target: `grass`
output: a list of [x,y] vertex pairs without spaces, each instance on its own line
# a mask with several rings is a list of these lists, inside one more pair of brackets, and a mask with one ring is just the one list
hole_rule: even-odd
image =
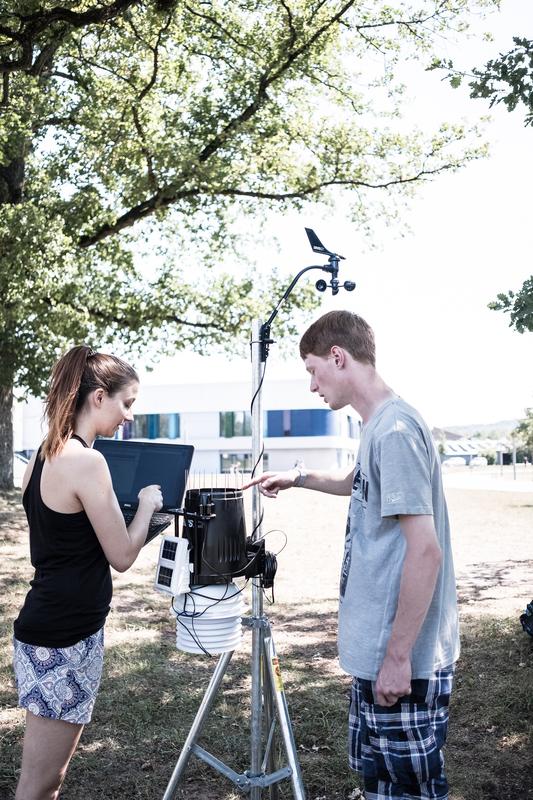
[[[113,608],[106,630],[107,647],[103,681],[92,724],[86,728],[66,781],[61,800],[153,800],[161,798],[216,662],[205,657],[187,655],[176,650],[167,599],[150,589],[155,557],[153,550],[134,571],[118,578]],[[468,614],[462,617],[462,655],[457,672],[446,757],[452,790],[450,800],[533,800],[533,698],[532,639],[523,633],[515,616]],[[357,797],[357,779],[347,768],[345,749],[349,680],[336,665],[336,622],[335,597],[278,604],[267,610],[273,625],[308,800],[346,800]],[[12,621],[24,596],[32,569],[28,566],[25,522],[18,506],[18,493],[0,496],[0,520],[3,532],[0,547],[0,604],[2,608],[0,663],[0,798],[7,800],[14,796],[23,730],[23,712],[17,708],[10,661]],[[245,642],[232,659],[221,691],[200,743],[239,773],[249,767],[249,634],[245,634]],[[176,794],[177,800],[233,800],[242,796],[230,782],[193,757]],[[280,783],[280,800],[293,797],[289,782]]]

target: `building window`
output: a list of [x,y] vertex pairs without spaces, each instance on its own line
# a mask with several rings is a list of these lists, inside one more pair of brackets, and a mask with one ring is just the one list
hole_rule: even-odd
[[136,439],[141,438],[148,438],[148,415],[144,414],[140,414],[135,416],[133,422],[129,423],[130,429],[129,436],[126,438],[132,438]]
[[266,436],[272,437],[301,436],[335,436],[340,434],[340,416],[330,409],[294,409],[292,410],[272,410],[267,412]]
[[251,435],[251,416],[250,412],[242,411],[237,411],[233,412],[221,412],[219,416],[220,418],[220,437],[229,438],[237,436],[247,436]]
[[[251,472],[254,466],[251,453],[238,453],[224,452],[220,454],[220,473],[231,473],[236,471]],[[268,454],[263,454],[263,469],[264,471],[268,470]]]
[[350,416],[347,416],[348,426],[348,432],[349,438],[358,438],[359,426],[357,420]]
[[159,434],[160,438],[175,439],[180,437],[180,417],[178,413],[173,413],[171,414],[163,414],[159,415]]
[[156,439],[160,438],[175,439],[180,437],[180,416],[177,412],[170,414],[140,414],[135,416],[133,422],[126,422],[123,427],[122,439]]

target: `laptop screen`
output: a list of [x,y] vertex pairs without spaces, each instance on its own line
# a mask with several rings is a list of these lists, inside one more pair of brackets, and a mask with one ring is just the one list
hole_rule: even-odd
[[192,459],[194,448],[188,445],[101,439],[97,439],[94,444],[94,448],[103,454],[109,467],[114,490],[120,505],[137,507],[138,503],[138,493],[145,485],[160,484],[163,497],[163,509],[181,507],[185,490],[188,472]]

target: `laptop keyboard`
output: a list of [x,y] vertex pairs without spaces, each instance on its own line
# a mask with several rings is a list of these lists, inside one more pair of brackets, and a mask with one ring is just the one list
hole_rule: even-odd
[[[155,526],[159,526],[168,525],[171,521],[171,516],[167,514],[157,512],[152,515],[150,522],[150,527]],[[123,509],[122,511],[125,521],[127,527],[129,526],[136,514],[136,510],[130,509]]]

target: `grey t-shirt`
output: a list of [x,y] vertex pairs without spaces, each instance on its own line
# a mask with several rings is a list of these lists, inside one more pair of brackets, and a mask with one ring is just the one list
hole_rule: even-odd
[[431,604],[412,652],[412,678],[428,678],[438,669],[453,664],[459,656],[459,644],[456,590],[447,510],[442,485],[440,463],[429,429],[416,410],[395,396],[381,405],[362,429],[359,452],[354,472],[354,479],[347,526],[344,557],[341,575],[338,640],[340,665],[349,674],[372,681],[376,679],[384,657],[396,612],[406,544],[397,515],[433,515],[443,559]]

